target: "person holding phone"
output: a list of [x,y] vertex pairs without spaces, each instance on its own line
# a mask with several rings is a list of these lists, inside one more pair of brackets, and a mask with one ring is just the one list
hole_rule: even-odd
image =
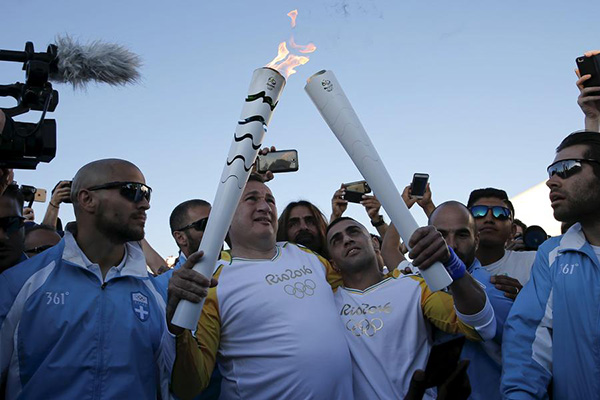
[[584,131],[570,134],[559,144],[553,162],[547,167],[549,195],[555,219],[573,224],[564,235],[550,238],[539,247],[531,273],[531,278],[513,305],[504,331],[502,391],[505,399],[548,398],[550,384],[554,399],[589,399],[598,398],[600,383],[597,372],[600,367],[600,327],[598,323],[598,290],[600,286],[600,159],[600,135],[596,132]]
[[[578,99],[578,104],[582,110],[585,116],[585,130],[599,132],[600,130],[600,86],[590,86],[588,82],[594,78],[596,82],[600,79],[600,71],[598,68],[593,68],[597,71],[592,70],[591,73],[582,74],[578,67],[574,70],[578,77],[576,84],[580,92]],[[591,61],[589,59],[595,56],[599,58],[600,50],[592,50],[584,53],[585,61]],[[597,77],[593,77],[594,72],[599,76]]]
[[48,204],[42,223],[44,225],[52,227],[58,230],[62,230],[62,227],[57,226],[59,219],[58,219],[60,204],[65,203],[71,203],[71,180],[64,180],[58,182],[51,193],[51,198]]
[[[356,200],[352,199],[352,202],[358,202],[364,207],[366,212],[370,219],[372,227],[375,227],[380,237],[383,239],[385,235],[388,225],[384,220],[383,215],[380,214],[381,204],[375,195],[361,194],[355,191]],[[332,206],[332,212],[330,217],[330,221],[342,217],[347,208],[349,200],[346,199],[349,184],[341,184],[340,188],[334,192],[331,202]],[[355,183],[366,183],[364,180],[359,182],[352,182]],[[368,192],[363,189],[363,193]],[[367,191],[370,192],[370,187]]]

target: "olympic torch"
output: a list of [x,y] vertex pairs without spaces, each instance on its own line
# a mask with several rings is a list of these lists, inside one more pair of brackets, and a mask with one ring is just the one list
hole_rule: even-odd
[[[277,71],[270,68],[264,67],[255,70],[239,121],[232,141],[226,163],[223,169],[217,192],[199,250],[204,251],[204,255],[200,262],[192,268],[206,277],[211,277],[213,273],[230,224],[264,137],[266,127],[278,102],[279,97],[285,85],[285,78]],[[181,300],[172,319],[173,324],[191,330],[195,329],[204,303],[193,303],[185,300]]]
[[[205,252],[200,262],[192,268],[206,277],[212,277],[224,241],[231,222],[263,140],[266,129],[286,82],[286,78],[295,73],[295,68],[309,61],[308,56],[300,56],[290,53],[284,41],[279,44],[277,56],[264,68],[255,69],[250,86],[221,177],[205,231],[199,249]],[[204,301],[195,304],[182,299],[179,303],[172,319],[172,324],[192,330],[196,329]],[[292,36],[289,43],[293,48],[304,54],[313,52],[317,48],[312,44],[296,45]],[[297,9],[288,14],[292,21],[292,28],[294,28]]]
[[[323,70],[310,77],[306,85],[305,90],[332,131],[336,136],[354,163],[375,193],[406,244],[418,226],[417,222],[409,211],[355,112],[332,71]],[[448,286],[453,281],[442,264],[438,262],[429,268],[421,272],[427,284],[432,291],[438,291]]]

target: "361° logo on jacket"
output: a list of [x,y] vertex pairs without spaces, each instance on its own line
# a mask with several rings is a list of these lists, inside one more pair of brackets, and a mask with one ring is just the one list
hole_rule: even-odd
[[132,309],[135,315],[144,323],[149,317],[149,304],[147,296],[146,296],[140,292],[131,292],[132,304]]

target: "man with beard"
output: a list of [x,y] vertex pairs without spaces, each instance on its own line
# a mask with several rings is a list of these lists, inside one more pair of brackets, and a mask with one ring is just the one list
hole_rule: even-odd
[[327,250],[325,244],[325,232],[327,225],[325,217],[321,211],[313,204],[305,200],[301,200],[296,202],[291,202],[283,211],[278,221],[277,241],[288,241],[302,245],[322,256],[327,258]]
[[23,208],[23,196],[19,190],[17,185],[9,185],[3,195],[0,195],[0,273],[27,259],[24,253],[24,240],[25,236],[24,223],[24,219],[22,214]]
[[531,274],[531,279],[517,299],[510,313],[504,333],[502,391],[505,399],[548,398],[549,383],[555,399],[585,399],[598,398],[600,383],[597,372],[600,367],[600,328],[598,324],[600,273],[600,133],[585,131],[574,133],[566,137],[557,148],[554,161],[547,169],[549,177],[547,185],[550,189],[550,199],[555,218],[560,221],[575,222],[564,235],[549,239],[539,247]]
[[[333,268],[341,273],[344,282],[334,295],[339,316],[345,328],[344,332],[352,355],[354,396],[358,399],[401,399],[407,395],[411,377],[418,370],[424,370],[432,345],[432,325],[448,333],[462,333],[472,340],[490,339],[497,333],[493,310],[482,287],[466,270],[465,265],[445,242],[441,234],[432,226],[418,228],[410,239],[410,255],[415,265],[422,269],[428,268],[436,261],[442,262],[453,279],[450,289],[452,295],[441,291],[432,293],[422,278],[415,275],[403,276],[396,271],[391,277],[383,277],[379,270],[370,235],[363,225],[348,217],[335,219],[328,227],[327,240]],[[403,258],[396,243],[396,259]],[[424,398],[432,398],[433,393],[428,392]],[[388,240],[389,229],[383,242]]]
[[138,242],[144,238],[144,229],[151,191],[139,169],[130,162],[116,159],[106,159],[89,163],[80,169],[73,180],[72,199],[77,225],[76,236],[66,231],[64,238],[53,248],[0,275],[0,376],[6,388],[5,398],[72,398],[169,398],[169,379],[174,356],[175,341],[166,328],[165,299],[160,296],[146,269],[145,257]]

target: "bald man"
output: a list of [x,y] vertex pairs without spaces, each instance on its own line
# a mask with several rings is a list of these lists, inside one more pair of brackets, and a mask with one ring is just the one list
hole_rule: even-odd
[[72,197],[77,225],[76,237],[70,232],[53,248],[0,275],[0,359],[2,387],[6,387],[5,398],[43,398],[47,399],[86,398],[110,399],[127,398],[169,398],[169,378],[174,355],[174,340],[166,330],[165,303],[147,272],[145,258],[138,241],[144,237],[144,228],[151,192],[140,169],[126,160],[104,159],[87,164],[77,172],[72,184]]

